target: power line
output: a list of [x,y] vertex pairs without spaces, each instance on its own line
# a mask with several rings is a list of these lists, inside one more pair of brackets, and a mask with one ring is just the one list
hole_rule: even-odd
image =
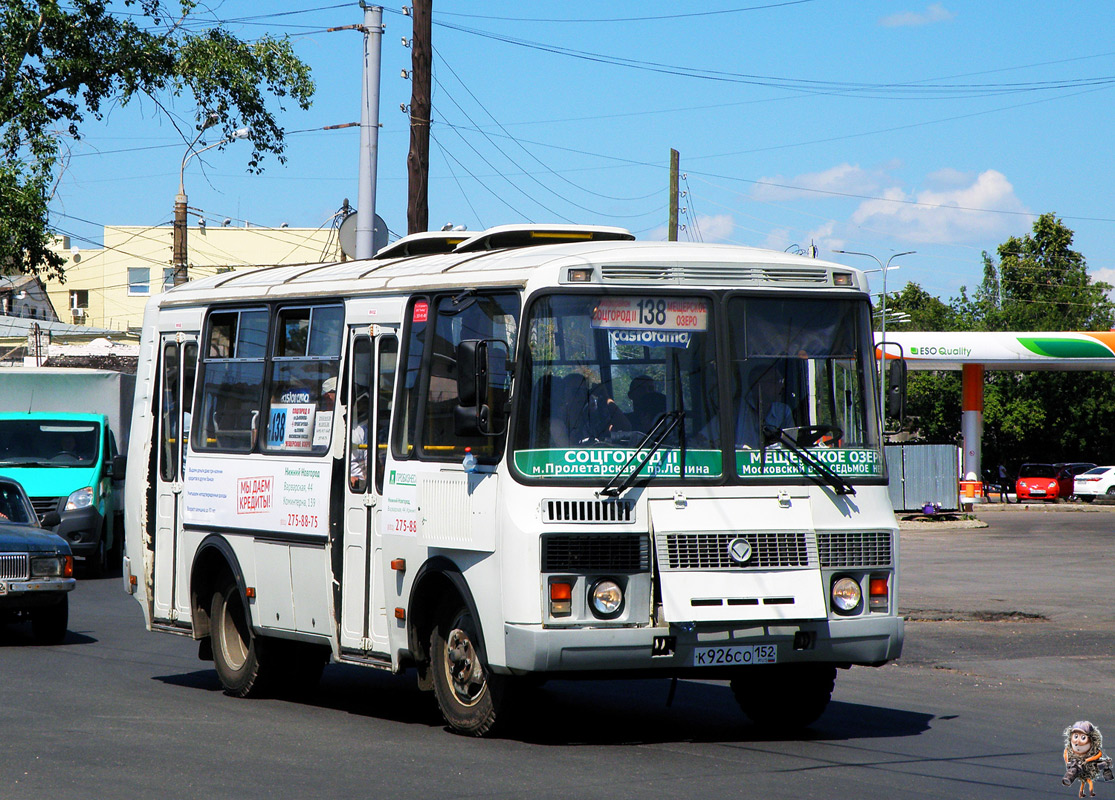
[[685,18],[719,16],[805,4],[815,0],[787,0],[783,2],[773,3],[763,5],[713,11],[695,12],[650,16],[618,18],[523,18],[495,16],[448,12],[439,12],[437,16],[452,16],[478,19],[538,23],[574,23],[585,24],[608,23],[622,23],[648,21],[673,20]]

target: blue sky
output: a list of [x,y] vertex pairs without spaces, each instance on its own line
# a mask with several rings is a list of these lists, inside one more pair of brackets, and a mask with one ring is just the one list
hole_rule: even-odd
[[[869,269],[871,259],[832,254],[833,249],[863,251],[881,258],[913,249],[888,278],[889,292],[911,281],[946,299],[981,280],[981,252],[1029,231],[1035,215],[1053,210],[1067,222],[1095,277],[1115,283],[1115,156],[1115,45],[1109,39],[1115,11],[1109,0],[1081,0],[1068,7],[1035,2],[772,0],[566,2],[433,0],[434,81],[430,181],[430,228],[452,223],[474,230],[515,222],[574,222],[623,226],[645,239],[666,238],[669,148],[681,151],[684,239],[784,249],[816,243],[820,256]],[[313,71],[318,90],[312,109],[280,114],[289,135],[285,165],[270,157],[260,177],[246,171],[249,144],[239,141],[190,161],[185,180],[190,205],[214,223],[327,226],[345,197],[356,203],[359,131],[320,128],[359,120],[361,35],[324,29],[363,21],[359,5],[316,0],[212,0],[199,17],[225,20],[241,37],[286,33]],[[114,109],[70,146],[71,157],[52,206],[56,228],[80,248],[99,245],[102,225],[168,225],[186,143],[148,101]],[[396,6],[385,5],[377,211],[394,233],[406,233],[408,118],[399,106],[410,101],[410,82],[399,74],[410,67],[411,20]],[[188,122],[198,111],[179,98],[170,111]]]

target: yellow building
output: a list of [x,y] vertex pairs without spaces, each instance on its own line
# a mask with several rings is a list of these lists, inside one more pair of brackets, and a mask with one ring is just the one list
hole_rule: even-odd
[[[48,295],[61,320],[91,327],[124,331],[141,327],[144,307],[148,298],[173,286],[172,227],[105,226],[103,248],[82,250],[70,247],[68,239],[59,240],[59,252],[66,258],[64,284],[56,279],[45,281]],[[288,265],[340,260],[341,253],[336,230],[330,227],[320,229],[211,226],[200,224],[189,227],[187,238],[189,274],[192,279],[227,271],[236,271],[278,264]]]

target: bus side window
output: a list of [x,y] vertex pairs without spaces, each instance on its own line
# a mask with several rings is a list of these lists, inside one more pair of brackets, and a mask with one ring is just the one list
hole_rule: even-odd
[[[421,455],[436,460],[460,460],[468,447],[476,457],[498,457],[503,445],[503,436],[463,436],[456,433],[454,413],[459,401],[456,354],[458,345],[465,340],[499,340],[507,345],[508,361],[512,362],[519,315],[519,301],[516,294],[506,293],[477,296],[461,301],[460,296],[445,295],[437,299],[433,338],[429,345],[432,351],[423,375],[426,380],[426,392],[420,436]],[[490,396],[483,399],[495,405],[497,414],[501,413],[506,402],[507,372],[502,368],[489,385]]]
[[392,409],[393,391],[398,351],[398,340],[393,336],[385,336],[380,339],[377,378],[377,398],[375,449],[375,480],[377,492],[383,493],[386,460],[387,439]]
[[198,432],[193,445],[195,450],[222,450],[236,452],[250,452],[254,447],[258,428],[269,325],[269,313],[266,308],[213,312],[208,321],[201,365]]
[[332,439],[332,423],[336,400],[344,311],[341,305],[322,306],[292,306],[279,309],[276,316],[276,333],[273,346],[270,395],[263,426],[263,451],[269,452],[322,454],[327,451]]

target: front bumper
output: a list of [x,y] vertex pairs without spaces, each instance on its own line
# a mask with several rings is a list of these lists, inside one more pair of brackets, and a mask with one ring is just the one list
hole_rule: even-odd
[[[540,625],[505,624],[506,670],[513,673],[526,672],[552,673],[573,672],[644,671],[664,676],[695,671],[712,676],[710,668],[693,667],[694,647],[775,644],[778,664],[809,662],[848,665],[879,665],[900,656],[904,635],[904,619],[882,614],[851,619],[828,619],[760,625],[745,623],[711,625],[707,623],[649,627],[544,628]],[[667,655],[652,655],[655,641],[670,636],[673,652]],[[809,641],[803,649],[795,649],[795,639]]]
[[0,609],[22,609],[48,606],[59,602],[66,594],[75,588],[77,581],[73,578],[32,578],[0,582],[5,584],[6,589],[0,596]]
[[103,517],[96,507],[91,506],[86,508],[67,511],[60,511],[61,523],[53,531],[66,540],[75,556],[89,557],[96,554],[101,539],[103,527]]

